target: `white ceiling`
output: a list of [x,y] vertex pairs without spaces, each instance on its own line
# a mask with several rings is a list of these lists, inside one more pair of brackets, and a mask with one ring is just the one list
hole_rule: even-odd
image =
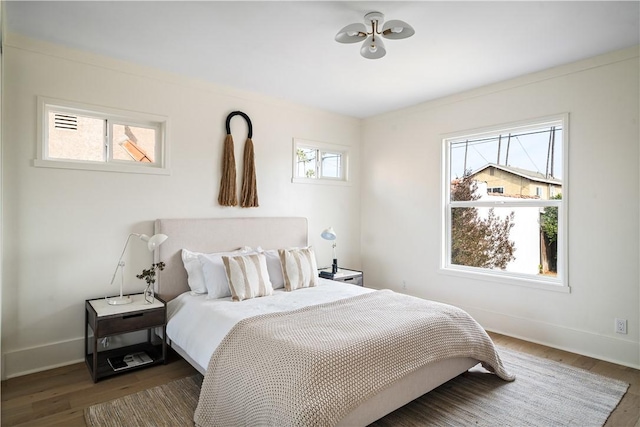
[[[8,31],[134,62],[232,87],[273,96],[355,117],[366,117],[618,49],[640,44],[640,10],[638,1],[566,2],[344,1],[230,2],[212,1],[180,2],[158,1],[97,1],[45,2],[5,0],[5,23]],[[364,13],[381,11],[387,20],[400,19],[411,24],[417,32],[412,38],[401,40],[385,40],[387,54],[383,59],[369,60],[359,56],[360,44],[341,44],[334,41],[336,32],[348,23],[363,22]]]

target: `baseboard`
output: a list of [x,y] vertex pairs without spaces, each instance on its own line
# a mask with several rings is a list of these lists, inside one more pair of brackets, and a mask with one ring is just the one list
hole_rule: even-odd
[[[84,338],[78,338],[74,339],[12,351],[5,352],[2,356],[2,380],[47,370],[80,362],[84,362]],[[146,341],[146,331],[139,331],[131,333],[110,337],[110,349],[141,342]],[[99,351],[104,349],[100,344]]]
[[83,356],[84,338],[76,339],[54,343],[42,346],[28,348],[4,353],[2,359],[2,380],[51,369],[80,362],[84,360]]
[[475,318],[485,329],[489,331],[558,349],[629,367],[640,370],[640,347],[638,343],[628,339],[609,336],[549,323],[491,311],[475,307],[461,307]]

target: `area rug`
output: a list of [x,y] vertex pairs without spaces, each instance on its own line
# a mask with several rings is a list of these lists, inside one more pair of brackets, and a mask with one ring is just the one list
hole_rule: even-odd
[[[449,426],[602,426],[625,394],[629,384],[553,361],[499,347],[500,354],[507,368],[518,376],[515,382],[505,382],[479,368],[475,368],[408,404],[374,423],[375,427]],[[89,407],[85,411],[85,419],[88,427],[132,426],[139,427],[172,426],[193,426],[193,415],[197,403],[202,376],[196,375],[111,401]]]
[[104,403],[86,408],[84,412],[87,427],[164,427],[194,426],[193,417],[198,400],[202,378],[201,374],[177,380]]

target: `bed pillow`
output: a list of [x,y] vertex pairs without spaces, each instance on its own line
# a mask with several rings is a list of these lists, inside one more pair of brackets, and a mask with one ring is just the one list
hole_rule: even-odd
[[235,256],[223,256],[222,259],[226,273],[233,301],[240,301],[252,298],[271,295],[274,291],[268,274],[266,258],[264,254],[260,253]]
[[198,259],[200,263],[207,295],[207,299],[217,299],[231,296],[230,288],[222,258],[224,256],[232,256],[249,253],[244,248],[238,251],[207,254],[198,254]]
[[256,251],[265,255],[266,259],[267,268],[270,280],[272,284],[274,290],[279,289],[284,287],[284,279],[282,270],[282,266],[280,261],[280,257],[277,250],[273,249],[269,250],[264,250],[259,246]]
[[198,253],[190,251],[186,249],[182,249],[182,253],[181,255],[184,267],[187,272],[188,280],[188,284],[193,294],[203,294],[207,292],[205,284],[201,265],[198,259]]
[[[204,280],[202,265],[197,255],[206,255],[201,253],[188,250],[183,248],[181,254],[182,261],[188,277],[188,284],[191,290],[192,294],[203,294],[208,292]],[[252,249],[248,247],[244,247],[236,250],[225,253],[223,254],[236,254],[249,253]]]
[[292,291],[300,288],[317,286],[317,282],[318,270],[314,252],[311,247],[304,248],[282,249],[278,250],[284,279],[284,286],[286,291]]

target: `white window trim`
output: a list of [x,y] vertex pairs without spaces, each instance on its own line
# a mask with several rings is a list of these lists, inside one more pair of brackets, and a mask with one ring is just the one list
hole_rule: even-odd
[[[168,120],[166,116],[117,109],[80,103],[66,100],[38,96],[37,103],[37,155],[33,162],[33,166],[37,167],[84,170],[129,173],[170,175],[168,140],[167,136],[168,128]],[[58,107],[64,110],[75,110],[84,115],[115,120],[120,124],[147,126],[151,124],[159,124],[160,138],[156,152],[158,159],[155,164],[133,163],[126,163],[111,159],[113,153],[109,153],[109,160],[105,162],[64,159],[52,159],[48,158],[47,112],[50,107]]]
[[[568,228],[569,184],[569,113],[564,113],[556,115],[467,131],[442,135],[441,156],[441,230],[440,273],[471,279],[566,293],[570,293],[570,288],[568,270]],[[473,267],[455,265],[451,264],[449,255],[451,246],[449,229],[451,207],[464,207],[467,202],[450,202],[450,169],[448,140],[454,139],[474,138],[517,130],[524,131],[550,125],[559,121],[562,122],[563,136],[563,159],[562,200],[560,204],[551,200],[545,201],[529,201],[524,200],[510,203],[499,203],[499,207],[525,206],[529,205],[542,206],[558,206],[558,270],[556,279]],[[482,207],[496,207],[496,202],[475,202],[473,206]]]
[[[298,138],[293,138],[292,161],[292,183],[305,184],[334,185],[350,185],[349,178],[349,147],[341,145],[327,143],[302,139]],[[342,154],[342,166],[343,178],[331,178],[327,177],[309,178],[296,176],[297,166],[297,158],[296,154],[299,147],[309,148],[338,153]]]

